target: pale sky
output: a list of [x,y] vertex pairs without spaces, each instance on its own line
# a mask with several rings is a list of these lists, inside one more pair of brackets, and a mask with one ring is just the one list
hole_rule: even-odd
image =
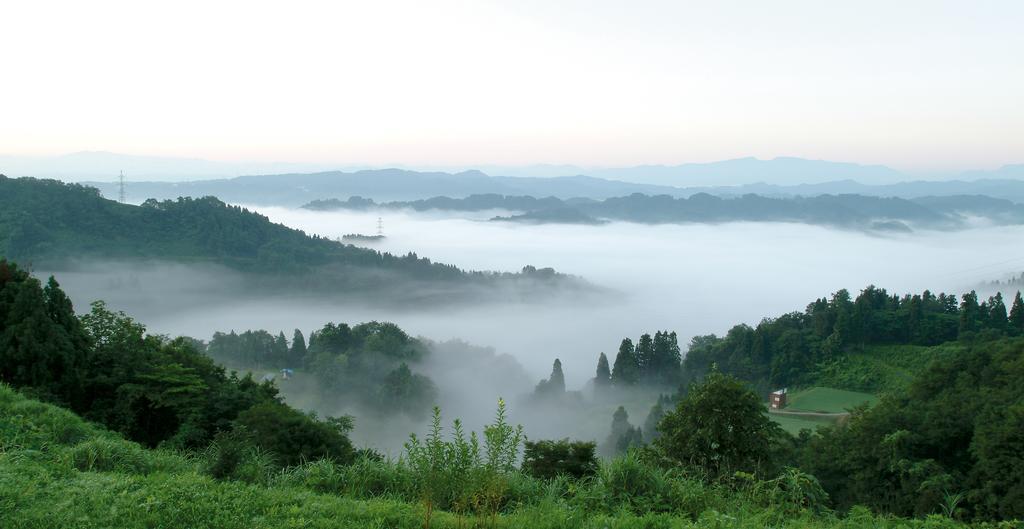
[[884,164],[907,170],[987,169],[1024,159],[1024,1],[772,1],[658,2],[536,1],[194,2],[28,1],[0,0],[0,155],[51,155],[85,150],[229,160],[435,165],[566,163],[595,167],[696,162],[747,156],[791,156]]

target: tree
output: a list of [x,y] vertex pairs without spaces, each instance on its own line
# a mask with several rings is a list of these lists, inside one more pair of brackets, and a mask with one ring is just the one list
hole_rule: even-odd
[[431,380],[425,376],[412,373],[407,364],[404,362],[385,376],[378,393],[379,406],[386,410],[405,413],[414,417],[424,416],[429,409],[433,407],[437,398],[437,389]]
[[619,406],[613,414],[610,433],[602,447],[602,452],[608,456],[619,454],[625,452],[630,446],[643,444],[642,433],[629,422],[628,413],[623,406]]
[[780,427],[766,417],[764,404],[759,396],[737,379],[712,370],[703,382],[692,386],[675,408],[663,417],[658,426],[661,435],[653,443],[667,459],[682,465],[701,469],[710,478],[725,477],[736,471],[757,472],[767,463],[773,447],[781,433]]
[[1015,296],[1009,316],[1009,321],[1008,321],[1010,329],[1019,335],[1024,333],[1024,301],[1022,298],[1020,291],[1018,291]]
[[675,332],[659,332],[655,334],[653,341],[653,357],[649,370],[651,379],[663,385],[673,385],[678,384],[682,359],[681,352]]
[[19,388],[24,388],[37,397],[72,406],[79,412],[84,391],[82,383],[88,355],[87,341],[73,312],[70,302],[51,277],[44,290],[39,282],[12,262],[0,259],[0,380]]
[[998,292],[988,300],[988,305],[987,326],[998,331],[1005,332],[1007,328],[1007,312],[1002,295]]
[[638,367],[641,377],[645,379],[650,379],[656,366],[654,343],[650,334],[644,333],[640,338],[636,345],[635,354],[636,363]]
[[626,338],[621,342],[620,347],[615,359],[611,379],[613,385],[623,387],[635,385],[639,379],[640,373],[633,344],[629,338]]
[[549,378],[540,381],[537,385],[534,392],[535,396],[540,397],[556,397],[564,395],[565,391],[565,384],[564,377],[560,360],[556,358],[553,363],[552,372]]
[[959,327],[958,331],[961,336],[967,333],[977,332],[980,328],[981,318],[981,309],[979,305],[976,292],[972,290],[971,292],[963,295],[959,311]]
[[660,436],[660,432],[656,429],[658,425],[665,413],[665,409],[670,406],[670,399],[664,395],[660,395],[658,400],[651,408],[643,425],[643,437],[645,442],[653,442],[653,440]]
[[291,466],[306,461],[328,458],[341,463],[351,462],[355,453],[351,443],[348,438],[348,433],[352,427],[351,417],[328,418],[322,421],[312,414],[305,414],[278,402],[267,401],[240,413],[234,425],[245,433],[254,444],[271,452],[280,466]]
[[608,361],[606,355],[602,352],[599,356],[594,383],[595,390],[597,392],[606,390],[612,384],[611,374]]
[[528,474],[541,479],[550,479],[563,475],[578,479],[595,473],[597,469],[596,451],[596,442],[561,440],[525,441],[522,469]]
[[272,363],[275,367],[280,368],[288,366],[289,349],[287,341],[282,330],[275,339],[272,348]]
[[289,356],[289,360],[286,367],[302,367],[307,351],[305,340],[302,333],[299,329],[295,329],[294,332]]

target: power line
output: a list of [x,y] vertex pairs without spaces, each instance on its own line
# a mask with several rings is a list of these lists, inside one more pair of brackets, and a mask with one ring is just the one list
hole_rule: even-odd
[[123,170],[120,173],[118,181],[119,191],[119,199],[118,201],[122,204],[126,202],[126,185],[125,176]]

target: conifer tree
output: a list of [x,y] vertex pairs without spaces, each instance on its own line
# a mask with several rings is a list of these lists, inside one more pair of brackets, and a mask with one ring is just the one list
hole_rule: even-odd
[[565,381],[560,360],[556,358],[553,363],[552,372],[548,380],[548,391],[557,394],[561,394],[565,392]]
[[302,333],[299,329],[295,329],[293,336],[289,359],[289,366],[285,367],[296,367],[301,365],[304,361],[307,351],[305,340]]
[[625,338],[621,343],[620,347],[615,359],[611,378],[613,385],[622,387],[635,385],[639,378],[639,369],[635,354],[635,350],[632,342],[629,338]]
[[642,444],[642,433],[629,422],[628,413],[623,406],[619,406],[613,414],[610,434],[602,447],[602,451],[609,456],[618,454],[624,452],[629,446]]
[[1022,298],[1020,291],[1018,291],[1015,296],[1009,315],[1009,327],[1018,334],[1024,334],[1024,301]]
[[662,403],[666,401],[664,396],[660,396],[657,402],[651,408],[644,422],[643,429],[643,438],[645,442],[650,442],[657,438],[660,434],[657,429],[657,425],[665,413],[665,407]]
[[605,389],[611,385],[611,374],[609,364],[606,355],[602,352],[599,357],[596,371],[596,375],[594,379],[595,390],[600,391]]
[[289,349],[287,341],[283,331],[280,331],[278,336],[275,339],[272,348],[272,362],[276,368],[286,367],[288,357]]
[[994,296],[990,297],[988,301],[988,326],[999,331],[1005,331],[1007,327],[1007,312],[1003,298],[1001,293],[997,292]]
[[654,343],[650,334],[645,333],[640,338],[636,345],[635,356],[639,372],[642,378],[650,378],[657,366],[657,362],[655,358]]
[[540,381],[535,388],[535,395],[539,397],[554,396],[565,394],[565,384],[564,377],[560,360],[556,358],[553,364],[552,372],[549,378]]
[[972,290],[971,292],[963,295],[960,307],[959,326],[959,332],[961,335],[968,332],[976,332],[979,328],[979,322],[981,315],[981,309],[979,305],[976,292]]

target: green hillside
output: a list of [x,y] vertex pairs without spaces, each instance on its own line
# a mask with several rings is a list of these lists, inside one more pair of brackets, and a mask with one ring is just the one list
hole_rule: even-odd
[[964,346],[956,342],[933,346],[907,345],[875,345],[851,350],[844,355],[821,365],[813,377],[817,385],[863,392],[874,393],[900,391],[905,390],[913,379],[927,368],[929,364],[936,360],[952,358],[964,350]]
[[12,179],[0,175],[0,257],[56,268],[80,260],[161,260],[222,265],[246,274],[262,288],[283,288],[302,292],[399,291],[407,298],[416,295],[398,283],[427,283],[442,291],[472,285],[507,283],[525,287],[524,279],[549,285],[569,279],[549,269],[523,268],[523,272],[499,274],[463,271],[452,265],[436,263],[413,254],[398,256],[340,243],[276,224],[260,214],[207,197],[159,201],[149,200],[137,206],[104,199],[96,189],[52,180],[25,178]]
[[[87,528],[287,528],[422,528],[422,508],[389,491],[388,478],[380,466],[355,465],[343,476],[345,469],[323,462],[308,463],[287,471],[271,472],[254,465],[240,480],[216,480],[205,472],[207,453],[184,454],[147,449],[87,423],[66,410],[23,397],[5,385],[0,385],[0,526],[9,529],[64,527]],[[757,502],[752,495],[678,480],[677,504],[670,511],[637,513],[619,506],[615,511],[588,510],[567,498],[558,482],[542,486],[524,480],[515,493],[520,500],[492,521],[437,512],[432,516],[431,527],[580,528],[761,528],[766,526],[800,528],[960,528],[968,525],[935,516],[921,521],[874,516],[862,508],[841,519],[827,512],[793,511]],[[588,491],[592,494],[612,484],[600,481],[613,475],[605,471]],[[344,482],[346,477],[358,477],[366,490],[358,492]]]

